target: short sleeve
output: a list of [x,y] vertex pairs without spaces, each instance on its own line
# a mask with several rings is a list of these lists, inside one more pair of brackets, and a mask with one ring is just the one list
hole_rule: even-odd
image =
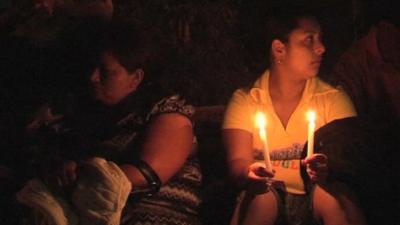
[[146,118],[147,122],[153,116],[166,113],[178,113],[183,115],[187,117],[191,120],[193,115],[195,111],[194,107],[192,105],[186,104],[186,100],[181,97],[178,95],[175,95],[164,98],[155,104],[152,109],[147,115]]
[[329,122],[338,119],[357,116],[357,114],[354,106],[348,95],[340,88],[339,87],[338,92],[335,92],[333,97],[332,97],[329,109],[327,112],[328,113],[327,118],[327,122]]
[[225,114],[223,123],[222,128],[225,129],[242,129],[247,131],[252,132],[253,128],[253,123],[251,117],[252,114],[251,109],[251,104],[248,99],[248,96],[245,91],[241,90],[236,90],[234,93],[228,104]]

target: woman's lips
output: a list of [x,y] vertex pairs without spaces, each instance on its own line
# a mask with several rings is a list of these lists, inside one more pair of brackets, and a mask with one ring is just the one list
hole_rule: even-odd
[[310,64],[316,65],[320,65],[321,64],[321,60],[316,60],[314,61]]

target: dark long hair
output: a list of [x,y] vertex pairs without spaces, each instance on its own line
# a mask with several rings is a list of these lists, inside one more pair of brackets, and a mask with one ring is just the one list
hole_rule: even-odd
[[245,24],[252,24],[252,27],[244,26],[242,33],[242,42],[243,40],[246,55],[245,59],[250,71],[258,76],[263,71],[271,66],[271,56],[270,54],[272,41],[277,39],[285,43],[287,43],[290,33],[298,26],[299,19],[306,18],[310,18],[318,20],[318,16],[317,9],[305,3],[301,3],[294,1],[287,2],[283,1],[276,2],[270,1],[259,1],[256,5],[252,4],[247,6],[253,8],[250,10],[246,10],[252,13],[243,15],[242,14],[242,19]]
[[[275,40],[279,40],[284,43],[288,43],[291,32],[299,26],[299,20],[305,18],[309,18],[314,20],[318,20],[317,19],[312,9],[303,5],[295,5],[294,7],[284,8],[279,8],[271,12],[266,22],[264,32],[267,48],[267,52],[270,57],[272,42]],[[269,62],[268,66],[271,66],[272,59],[269,57],[268,63]]]

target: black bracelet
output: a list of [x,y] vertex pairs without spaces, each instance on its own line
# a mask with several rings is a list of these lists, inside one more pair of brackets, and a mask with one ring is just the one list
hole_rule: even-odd
[[137,189],[132,191],[133,194],[138,193],[145,193],[149,196],[151,196],[159,191],[161,186],[161,181],[159,177],[153,169],[146,162],[142,160],[138,160],[135,164],[136,167],[140,172],[146,180],[148,184],[148,188],[142,189]]

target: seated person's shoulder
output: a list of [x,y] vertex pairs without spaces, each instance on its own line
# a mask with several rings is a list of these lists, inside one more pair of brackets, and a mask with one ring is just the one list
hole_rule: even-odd
[[184,98],[178,95],[170,95],[172,96],[165,97],[163,98],[155,104],[154,105],[151,110],[147,115],[147,120],[157,115],[161,115],[166,118],[179,118],[179,115],[186,117],[190,119],[191,119],[194,113],[195,113],[195,109],[192,105],[188,104]]
[[316,82],[315,94],[318,96],[332,96],[344,93],[343,89],[339,86],[334,86],[331,84],[319,78],[315,78]]

